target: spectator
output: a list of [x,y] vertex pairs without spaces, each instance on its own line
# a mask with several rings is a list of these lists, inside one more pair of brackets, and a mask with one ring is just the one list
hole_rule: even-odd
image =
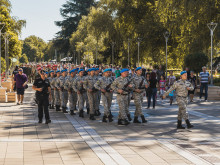
[[167,78],[168,88],[169,88],[173,85],[176,80],[176,78],[173,74],[173,71],[170,71],[170,74]]
[[164,75],[164,70],[163,72],[162,67],[163,66],[159,65],[159,68],[156,73],[157,75],[157,79],[159,83],[160,80],[162,75]]
[[193,91],[188,91],[190,99],[190,102],[193,102],[194,94],[197,84],[196,81],[196,76],[195,76],[193,71],[190,71],[189,83],[190,81],[192,85],[193,85],[194,89]]
[[120,77],[121,74],[120,73],[119,66],[117,66],[115,72],[115,74],[116,78]]
[[[17,64],[12,74],[13,80],[14,81],[14,78],[17,73],[18,75],[18,68],[19,68]],[[13,88],[14,91],[16,91],[16,83]],[[14,83],[15,82],[13,82],[13,83]]]
[[[148,72],[146,75],[146,80],[148,84],[149,84],[150,77],[150,73]],[[148,85],[148,88],[146,90],[146,98],[148,98],[150,89],[150,87]]]
[[158,82],[156,78],[156,73],[154,72],[152,72],[150,76],[149,85],[150,89],[149,87],[148,103],[148,107],[147,107],[149,110],[151,102],[151,98],[153,97],[153,109],[155,109],[156,97],[157,92],[157,88],[156,86]]
[[202,67],[203,72],[200,72],[200,77],[199,75],[200,81],[200,102],[201,100],[204,87],[205,89],[205,101],[207,101],[208,95],[208,84],[210,80],[210,78],[209,74],[206,70],[206,69],[205,65],[204,67]]
[[15,75],[14,80],[14,85],[13,83],[14,87],[16,83],[16,85],[17,97],[18,101],[17,105],[23,104],[24,95],[24,91],[28,81],[26,74],[23,73],[23,69],[21,68],[18,69],[18,74]]
[[165,90],[166,85],[166,81],[164,75],[161,75],[161,76],[159,83],[160,93],[161,99],[163,95]]

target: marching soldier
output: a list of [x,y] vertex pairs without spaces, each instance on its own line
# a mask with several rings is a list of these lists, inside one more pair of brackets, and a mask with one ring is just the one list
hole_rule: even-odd
[[112,84],[111,87],[116,93],[117,91],[117,100],[119,107],[118,124],[119,125],[128,125],[130,122],[129,123],[128,119],[130,116],[128,108],[129,96],[130,91],[133,87],[132,83],[132,79],[131,79],[128,77],[129,73],[129,69],[123,69],[120,71],[121,75],[121,76],[116,79],[115,80]]
[[188,93],[189,89],[191,92],[194,88],[192,84],[188,81],[187,80],[187,72],[185,71],[183,71],[179,74],[181,75],[181,79],[175,82],[174,83],[167,92],[163,95],[163,99],[165,99],[168,94],[175,90],[177,95],[176,97],[177,103],[179,107],[178,118],[177,125],[177,129],[184,129],[186,128],[182,126],[182,117],[185,121],[188,129],[194,127],[190,123],[187,110]]
[[106,118],[107,119],[108,117],[109,122],[111,122],[113,121],[112,117],[113,117],[111,113],[111,107],[113,92],[111,89],[111,85],[113,81],[112,76],[111,78],[112,70],[113,69],[106,69],[103,71],[104,75],[104,76],[97,81],[94,86],[97,89],[101,91],[101,96],[104,108],[104,115],[102,121],[103,122],[107,122]]
[[63,113],[69,113],[65,110],[67,109],[68,95],[68,91],[65,89],[64,88],[65,80],[66,82],[67,78],[66,74],[67,70],[65,69],[64,68],[61,72],[62,74],[63,75],[59,77],[56,81],[56,88],[59,90],[61,103]]
[[49,80],[51,89],[51,96],[49,100],[49,107],[50,109],[54,109],[55,96],[54,91],[54,87],[55,83],[54,85],[55,81],[53,81],[54,79],[54,71],[52,70],[49,72],[50,76],[51,77],[46,78]]
[[146,123],[148,121],[146,121],[144,116],[142,112],[143,95],[144,91],[145,93],[145,89],[146,87],[147,89],[148,85],[145,79],[142,75],[142,69],[143,68],[139,67],[134,71],[136,71],[136,75],[137,76],[133,77],[134,90],[133,92],[134,102],[136,107],[135,114],[134,118],[133,123],[141,123],[138,119],[139,115],[140,117],[141,115],[142,123]]
[[[98,108],[98,111],[95,112],[101,112],[99,110],[101,98],[101,91],[100,90],[96,92],[98,93],[97,97],[97,100],[96,101],[98,105],[97,104]],[[100,71],[99,68],[95,68],[95,75],[99,81],[100,78],[102,78],[99,74]],[[102,115],[99,113],[95,113],[96,116]]]
[[61,74],[62,73],[58,70],[57,69],[56,74],[57,75],[52,81],[53,86],[54,84],[54,89],[55,99],[56,111],[61,111],[60,108],[61,102],[60,97],[61,99],[60,94],[60,93],[58,89],[56,83],[57,85],[57,80],[60,78]]
[[77,78],[73,81],[73,85],[72,86],[73,90],[77,93],[78,102],[79,112],[79,117],[84,117],[84,113],[83,108],[84,110],[84,104],[86,100],[86,91],[84,87],[83,83],[85,79],[84,75],[83,77],[84,73],[84,71],[85,70],[81,69],[78,71],[78,75]]
[[66,80],[64,87],[64,90],[65,88],[68,92],[69,103],[71,115],[75,115],[74,110],[76,110],[77,97],[77,93],[73,90],[73,82],[76,78],[76,71],[78,70],[74,69],[69,72],[70,73],[70,77]]
[[86,91],[87,89],[87,94],[89,102],[90,110],[90,120],[95,120],[95,116],[94,118],[95,112],[98,115],[100,115],[100,113],[98,109],[99,108],[97,103],[98,95],[97,97],[98,93],[96,88],[95,90],[94,84],[97,82],[98,78],[95,75],[95,68],[94,68],[87,70],[90,72],[90,76],[87,76],[85,79],[84,84]]

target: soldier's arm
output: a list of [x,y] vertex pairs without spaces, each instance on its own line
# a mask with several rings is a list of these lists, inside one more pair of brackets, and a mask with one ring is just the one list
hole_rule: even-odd
[[84,81],[83,80],[83,85],[84,89],[88,90],[89,89],[88,84],[88,79],[86,77]]
[[167,92],[165,92],[163,96],[164,98],[168,96],[169,92],[170,93],[177,88],[177,82],[175,82],[169,89]]
[[118,89],[117,80],[116,78],[111,85],[111,89],[116,92],[117,92],[119,88]]
[[69,89],[69,79],[67,79],[64,84],[64,89],[67,90]]
[[77,86],[77,79],[75,79],[72,84],[72,87],[75,92],[77,92],[78,91]]
[[101,86],[100,88],[101,83],[101,79],[99,79],[94,85],[95,88],[99,90],[101,90]]

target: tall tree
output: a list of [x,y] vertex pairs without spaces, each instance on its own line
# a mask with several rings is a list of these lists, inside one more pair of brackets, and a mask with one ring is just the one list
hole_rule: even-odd
[[90,7],[95,5],[95,4],[94,0],[68,0],[62,7],[60,10],[60,13],[64,20],[60,21],[57,21],[54,23],[62,29],[57,33],[57,36],[55,42],[55,46],[59,48],[60,50],[60,52],[67,53],[69,50],[69,40],[73,32],[75,32],[77,29],[78,24],[82,17],[83,16],[88,15]]

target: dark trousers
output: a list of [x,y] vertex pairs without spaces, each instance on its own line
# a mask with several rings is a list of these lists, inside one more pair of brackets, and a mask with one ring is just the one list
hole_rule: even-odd
[[156,100],[157,88],[151,88],[151,89],[148,95],[148,107],[150,107],[151,101],[152,96],[153,98],[153,107],[155,107]]
[[208,96],[208,83],[201,83],[200,90],[200,100],[202,97],[204,87],[205,89],[205,100],[207,100]]
[[43,113],[45,114],[45,118],[46,120],[50,119],[48,107],[49,103],[49,96],[47,95],[42,95],[42,96],[38,98],[38,116],[39,120],[42,120],[43,118]]

